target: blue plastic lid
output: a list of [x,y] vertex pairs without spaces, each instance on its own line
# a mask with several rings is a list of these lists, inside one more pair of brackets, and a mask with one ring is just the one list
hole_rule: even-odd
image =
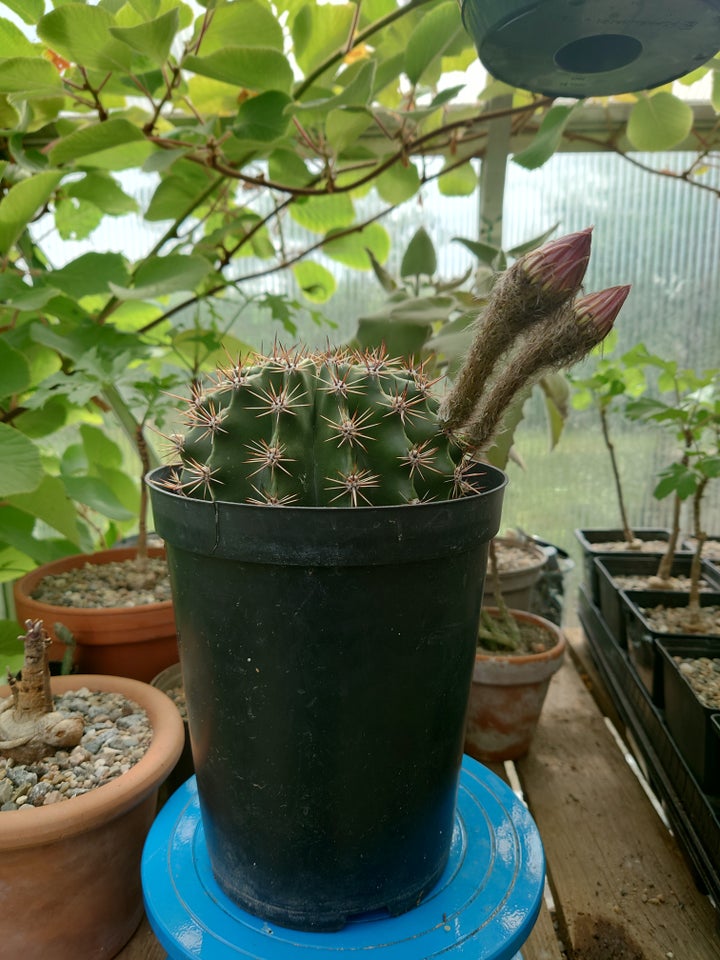
[[213,877],[204,837],[195,778],[183,785],[164,806],[150,831],[143,855],[142,876],[146,910],[152,929],[172,960],[337,960],[339,953],[347,960],[354,952],[359,960],[369,948],[377,960],[425,960],[442,955],[469,960],[512,960],[530,934],[541,904],[545,872],[544,853],[537,828],[524,806],[504,782],[475,760],[465,756],[461,777],[454,834],[448,865],[440,881],[419,906],[402,915],[368,914],[352,919],[342,931],[333,933],[301,932],[271,924],[242,910],[221,891]]

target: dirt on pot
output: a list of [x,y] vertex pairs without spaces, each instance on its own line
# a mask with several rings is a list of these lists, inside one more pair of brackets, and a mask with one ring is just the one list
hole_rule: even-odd
[[66,800],[83,794],[114,779],[129,770],[145,755],[152,739],[152,728],[145,710],[121,694],[91,691],[87,687],[53,697],[55,709],[71,716],[81,716],[85,724],[83,736],[79,744],[71,750],[59,750],[34,763],[24,765],[0,756],[0,811],[30,809]]
[[720,710],[720,658],[701,657],[697,658],[685,658],[681,656],[674,656],[673,660],[677,663],[679,671],[690,685],[700,701],[704,706],[716,710]]
[[164,558],[152,557],[140,562],[134,559],[98,564],[88,564],[56,574],[48,575],[41,580],[31,594],[33,600],[58,606],[85,608],[129,607],[171,600],[171,594],[167,564]]
[[640,608],[645,618],[655,632],[666,634],[696,634],[711,635],[720,634],[720,606],[707,606],[700,608],[698,620],[691,620],[687,606],[673,607],[659,605],[651,608]]

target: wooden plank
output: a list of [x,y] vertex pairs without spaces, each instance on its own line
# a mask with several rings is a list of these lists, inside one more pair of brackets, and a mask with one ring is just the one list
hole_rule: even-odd
[[[544,899],[537,921],[529,938],[522,948],[523,960],[564,960],[558,940],[552,915],[546,901]],[[503,763],[487,763],[486,766],[505,781],[509,782]]]
[[718,960],[720,942],[715,931],[715,914],[708,900],[697,890],[678,847],[654,811],[641,786],[628,767],[593,700],[571,662],[567,662],[553,679],[530,755],[516,763],[525,795],[542,836],[561,936],[571,956],[591,960],[660,960],[673,957],[685,960]]
[[146,917],[144,917],[137,931],[129,943],[117,956],[115,960],[165,960],[167,955],[164,949],[160,946],[151,929]]
[[601,713],[609,718],[620,734],[624,735],[625,730],[623,722],[619,715],[594,662],[591,647],[581,628],[563,628],[567,640],[569,653],[582,680],[595,701]]

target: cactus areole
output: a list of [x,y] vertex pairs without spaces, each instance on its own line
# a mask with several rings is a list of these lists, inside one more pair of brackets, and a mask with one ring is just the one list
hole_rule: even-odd
[[204,834],[214,875],[224,892],[240,906],[274,923],[305,929],[339,929],[351,916],[378,909],[397,914],[417,904],[444,872],[450,848],[489,542],[499,529],[505,474],[481,460],[509,401],[528,379],[581,357],[608,332],[628,288],[576,299],[589,254],[590,230],[556,241],[518,261],[500,280],[478,325],[475,342],[453,389],[441,396],[423,368],[409,369],[378,352],[284,350],[225,367],[207,390],[194,390],[186,409],[187,431],[170,439],[175,462],[148,475],[156,529],[166,542]]

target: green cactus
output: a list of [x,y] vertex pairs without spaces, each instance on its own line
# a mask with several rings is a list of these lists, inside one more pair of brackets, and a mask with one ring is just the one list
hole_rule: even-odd
[[170,438],[182,462],[167,482],[171,489],[194,496],[249,503],[314,506],[386,505],[448,498],[464,493],[468,483],[462,445],[437,425],[438,399],[431,394],[433,384],[420,369],[408,369],[379,351],[341,352],[288,351],[277,345],[269,356],[255,356],[247,366],[240,363],[219,370],[217,380],[206,393],[193,392],[186,415],[189,432]]
[[517,392],[542,374],[579,360],[608,334],[630,287],[617,287],[575,300],[589,258],[589,229],[549,243],[518,261],[501,279],[480,322],[467,359],[452,390],[442,398],[434,393],[435,384],[421,366],[412,368],[390,358],[384,349],[363,351],[286,349],[276,345],[272,352],[219,369],[216,380],[206,389],[194,388],[186,410],[187,433],[169,438],[178,464],[167,474],[163,485],[179,495],[261,505],[334,506],[393,505],[449,499],[475,492],[483,453],[490,445],[507,407]]

